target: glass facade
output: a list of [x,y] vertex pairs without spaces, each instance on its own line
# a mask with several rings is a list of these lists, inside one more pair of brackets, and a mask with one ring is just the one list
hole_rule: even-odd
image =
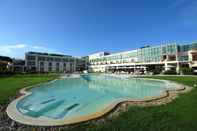
[[161,52],[161,47],[148,47],[146,48],[138,49],[138,51],[137,56],[139,61],[137,62],[155,62],[160,61],[162,53]]
[[179,61],[188,61],[189,57],[188,59],[188,53],[187,52],[192,49],[192,45],[179,45],[178,48],[179,55],[178,58]]
[[137,57],[138,57],[139,62],[143,63],[152,62],[158,62],[163,61],[165,57],[163,56],[170,55],[176,55],[177,51],[178,53],[177,46],[176,44],[169,44],[167,45],[162,45],[153,47],[149,47],[138,49]]
[[135,51],[131,52],[126,52],[120,53],[109,55],[104,56],[97,58],[88,60],[93,63],[96,62],[100,62],[104,63],[109,62],[113,63],[113,62],[126,60],[127,59],[131,59],[137,57],[137,52]]
[[191,48],[193,49],[197,49],[197,42],[193,42],[195,43],[192,43]]
[[140,48],[136,50],[126,52],[122,52],[109,55],[102,56],[93,58],[89,60],[90,64],[95,65],[104,64],[108,64],[108,63],[112,64],[127,63],[129,62],[134,63],[145,63],[154,62],[173,61],[187,61],[188,59],[188,54],[187,52],[192,49],[197,49],[197,43],[195,43],[184,45],[178,45],[175,43],[171,43],[169,44],[165,44],[157,46],[150,47],[150,46]]

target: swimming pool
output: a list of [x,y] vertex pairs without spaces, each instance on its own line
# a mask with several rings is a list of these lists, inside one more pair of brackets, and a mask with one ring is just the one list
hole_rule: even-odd
[[[22,97],[18,100],[13,102],[15,104],[16,110],[11,109],[14,113],[8,113],[9,116],[17,121],[27,124],[31,124],[31,122],[38,125],[47,125],[47,121],[49,125],[59,125],[67,123],[73,123],[82,121],[97,117],[112,109],[116,104],[122,101],[132,100],[141,101],[151,98],[158,97],[162,95],[168,90],[174,90],[178,87],[175,83],[171,83],[167,81],[154,80],[150,79],[136,78],[125,78],[115,77],[107,75],[97,74],[90,75],[81,75],[80,77],[59,79],[48,83],[42,84],[34,88],[28,90],[29,93]],[[11,116],[15,114],[17,116]]]

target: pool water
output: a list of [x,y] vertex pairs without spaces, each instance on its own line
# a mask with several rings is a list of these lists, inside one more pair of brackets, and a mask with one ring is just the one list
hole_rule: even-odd
[[163,92],[169,89],[175,88],[175,86],[165,81],[151,80],[147,79],[133,78],[119,78],[111,76],[103,75],[82,75],[78,78],[69,78],[59,79],[53,82],[50,82],[28,90],[31,94],[25,97],[18,102],[16,106],[19,112],[25,115],[35,118],[41,117],[45,117],[53,119],[63,119],[71,117],[75,117],[86,116],[90,114],[101,111],[109,105],[114,102],[119,101],[123,101],[128,99],[141,100],[150,97],[159,96]]

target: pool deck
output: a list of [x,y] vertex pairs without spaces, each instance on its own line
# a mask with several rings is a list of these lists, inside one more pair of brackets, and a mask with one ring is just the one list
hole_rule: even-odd
[[[144,104],[142,103],[152,102],[154,106],[154,101],[156,101],[162,99],[168,98],[172,96],[170,95],[173,94],[176,96],[178,96],[178,94],[187,92],[191,90],[193,88],[184,85],[173,82],[170,83],[174,83],[176,85],[176,89],[172,90],[167,90],[162,92],[161,95],[160,95],[156,97],[151,97],[141,100],[128,99],[122,100],[117,100],[117,101],[112,103],[98,112],[84,116],[69,118],[57,119],[53,119],[45,117],[43,117],[35,118],[24,115],[18,111],[18,110],[16,107],[17,102],[24,98],[25,97],[31,94],[31,92],[26,91],[30,88],[35,87],[33,86],[27,87],[20,90],[21,96],[13,101],[9,104],[6,111],[9,117],[15,121],[16,121],[23,124],[38,126],[57,126],[74,124],[91,120],[99,118],[110,112],[121,103],[128,103],[126,102],[132,103],[136,103],[136,102],[140,103]],[[162,80],[158,80],[159,81],[164,81],[168,82],[170,81]],[[149,78],[139,78],[142,79],[151,79]],[[157,80],[157,79],[155,79],[153,80]],[[51,81],[52,82],[56,80]]]

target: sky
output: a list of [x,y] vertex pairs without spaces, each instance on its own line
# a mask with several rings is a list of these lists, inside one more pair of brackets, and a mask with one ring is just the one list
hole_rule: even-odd
[[76,56],[85,56],[96,52],[103,51],[116,52],[135,49],[145,45],[157,45],[168,42],[176,42],[181,44],[186,43],[190,43],[197,40],[197,0],[0,0],[0,55],[8,56],[16,58],[23,58],[26,51],[36,51],[54,53],[58,53]]

